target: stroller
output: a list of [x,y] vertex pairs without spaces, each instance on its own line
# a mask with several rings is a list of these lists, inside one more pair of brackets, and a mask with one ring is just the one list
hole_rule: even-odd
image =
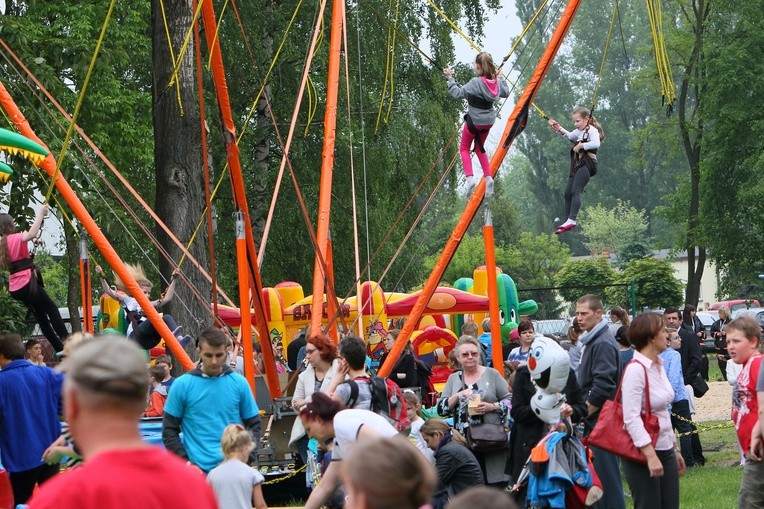
[[527,485],[527,495],[524,507],[533,509],[542,508],[586,508],[597,502],[603,495],[602,487],[591,462],[591,452],[574,433],[570,419],[565,419],[564,423],[568,431],[552,431],[543,437],[533,449],[515,485],[511,487],[510,493],[515,494]]

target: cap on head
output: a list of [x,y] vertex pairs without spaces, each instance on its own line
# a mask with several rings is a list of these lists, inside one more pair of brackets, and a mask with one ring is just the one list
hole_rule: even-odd
[[90,342],[80,346],[59,366],[59,370],[67,374],[70,380],[80,387],[95,393],[131,400],[145,400],[148,389],[147,367],[143,353],[134,343],[126,339],[107,338]]

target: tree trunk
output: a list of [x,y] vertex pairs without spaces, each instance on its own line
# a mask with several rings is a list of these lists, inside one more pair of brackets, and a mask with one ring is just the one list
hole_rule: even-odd
[[[153,115],[156,186],[155,211],[180,241],[187,244],[204,212],[205,203],[201,148],[200,119],[195,74],[193,38],[182,57],[175,82],[171,83],[174,67],[170,53],[161,10],[163,3],[173,52],[176,59],[180,56],[184,38],[191,26],[193,14],[191,0],[152,0],[152,34],[154,79],[152,89],[154,101]],[[190,262],[181,267],[182,278],[176,283],[176,297],[164,312],[172,314],[185,333],[196,337],[201,330],[211,324],[212,317],[209,311],[210,285]],[[201,228],[189,250],[205,268],[207,264],[207,229]],[[182,253],[161,229],[157,227],[157,236],[161,245],[176,264],[180,262]],[[169,281],[173,268],[166,258],[160,256],[159,266],[165,281]],[[196,289],[204,302],[200,302],[184,279]]]
[[[705,264],[706,252],[700,234],[699,214],[700,196],[700,161],[703,137],[703,122],[700,111],[703,97],[701,89],[704,76],[703,49],[704,33],[706,29],[706,21],[709,11],[710,1],[696,0],[692,2],[692,12],[684,11],[686,19],[691,25],[694,36],[692,50],[683,74],[678,105],[678,116],[681,135],[690,170],[690,200],[686,228],[685,248],[687,252],[687,285],[685,295],[685,303],[695,305],[699,304],[700,286]],[[691,110],[688,114],[688,106]]]

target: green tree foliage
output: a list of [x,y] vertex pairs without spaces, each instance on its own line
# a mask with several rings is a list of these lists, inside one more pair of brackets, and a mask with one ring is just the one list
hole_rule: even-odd
[[599,254],[607,252],[621,253],[627,246],[644,243],[648,222],[645,211],[639,211],[627,203],[618,200],[614,207],[609,208],[602,205],[595,205],[584,208],[581,215],[582,231],[586,239],[584,244],[592,253]]
[[570,249],[553,234],[540,234],[536,235],[529,232],[522,232],[516,246],[513,246],[513,260],[506,268],[517,284],[520,300],[534,299],[540,307],[535,317],[542,319],[557,318],[562,308],[556,291],[544,289],[555,285],[555,276],[570,259]]
[[[641,311],[645,306],[652,309],[673,306],[681,306],[683,298],[682,284],[674,275],[673,267],[668,261],[651,258],[632,260],[618,277],[616,282],[629,285],[636,284],[637,304],[637,309]],[[611,288],[607,290],[608,302],[628,309],[630,305],[628,290],[621,288]]]
[[764,141],[760,135],[764,122],[761,115],[761,102],[764,95],[764,84],[761,79],[762,67],[760,59],[751,59],[751,54],[757,52],[764,42],[764,20],[761,15],[764,4],[761,0],[738,2],[727,0],[714,0],[704,51],[704,59],[708,72],[703,86],[707,99],[703,106],[703,116],[708,119],[701,171],[701,221],[700,230],[719,271],[720,280],[718,297],[761,297],[761,291],[748,292],[757,283],[756,276],[764,272],[761,254],[764,250],[764,226],[760,219],[764,214]]
[[[583,197],[584,205],[600,204],[605,207],[615,207],[619,200],[628,201],[637,209],[646,211],[649,235],[657,235],[660,244],[669,242],[653,212],[665,196],[675,190],[675,177],[687,167],[678,154],[678,136],[675,119],[665,119],[658,89],[650,31],[644,2],[619,2],[621,24],[615,27],[601,74],[600,67],[614,5],[591,2],[581,4],[570,32],[537,97],[536,104],[567,128],[571,128],[570,113],[576,105],[590,106],[595,103],[595,115],[604,127],[606,138],[598,153],[600,171],[589,183]],[[529,226],[538,231],[552,231],[555,217],[563,218],[563,195],[568,175],[570,144],[549,128],[544,120],[533,114],[527,128],[515,145],[530,165],[516,165],[516,170],[528,172],[527,185],[517,188],[513,197],[519,201],[531,201],[534,220]],[[576,254],[587,254],[580,232],[573,231],[564,238]],[[525,22],[538,7],[540,1],[526,2],[516,2],[519,17]],[[531,38],[523,47],[527,51],[537,47],[538,41]]]
[[563,299],[572,303],[583,295],[590,293],[596,294],[604,297],[605,287],[615,283],[618,275],[604,256],[594,258],[568,261],[555,276],[555,282],[557,286],[563,287],[558,290]]

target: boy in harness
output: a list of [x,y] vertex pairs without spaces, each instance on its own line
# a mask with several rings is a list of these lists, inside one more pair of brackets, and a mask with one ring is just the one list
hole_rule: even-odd
[[478,182],[473,173],[470,151],[474,141],[474,149],[486,180],[486,196],[490,197],[493,193],[494,184],[490,169],[489,162],[484,146],[489,132],[496,119],[496,111],[493,103],[500,97],[505,98],[509,96],[509,88],[506,81],[499,74],[490,54],[486,52],[480,52],[476,58],[474,66],[476,76],[463,86],[458,85],[453,78],[451,69],[447,68],[442,71],[448,82],[448,91],[451,96],[457,99],[466,99],[468,103],[468,110],[464,117],[465,122],[459,149],[465,174],[467,178],[468,195],[472,193]]
[[[109,284],[103,274],[103,269],[97,265],[96,272],[100,276],[104,292],[117,301],[124,307],[128,323],[127,336],[138,343],[142,348],[147,350],[155,347],[161,341],[161,336],[144,314],[136,299],[125,292],[126,288],[118,277],[115,282],[115,286],[121,291],[115,291]],[[154,285],[148,279],[140,265],[124,264],[145,295],[149,297]],[[171,315],[165,314],[161,317],[184,348],[190,342],[191,336],[182,336],[182,327],[177,324]],[[171,301],[173,297],[177,276],[173,273],[170,284],[161,298],[150,302],[157,310]]]

